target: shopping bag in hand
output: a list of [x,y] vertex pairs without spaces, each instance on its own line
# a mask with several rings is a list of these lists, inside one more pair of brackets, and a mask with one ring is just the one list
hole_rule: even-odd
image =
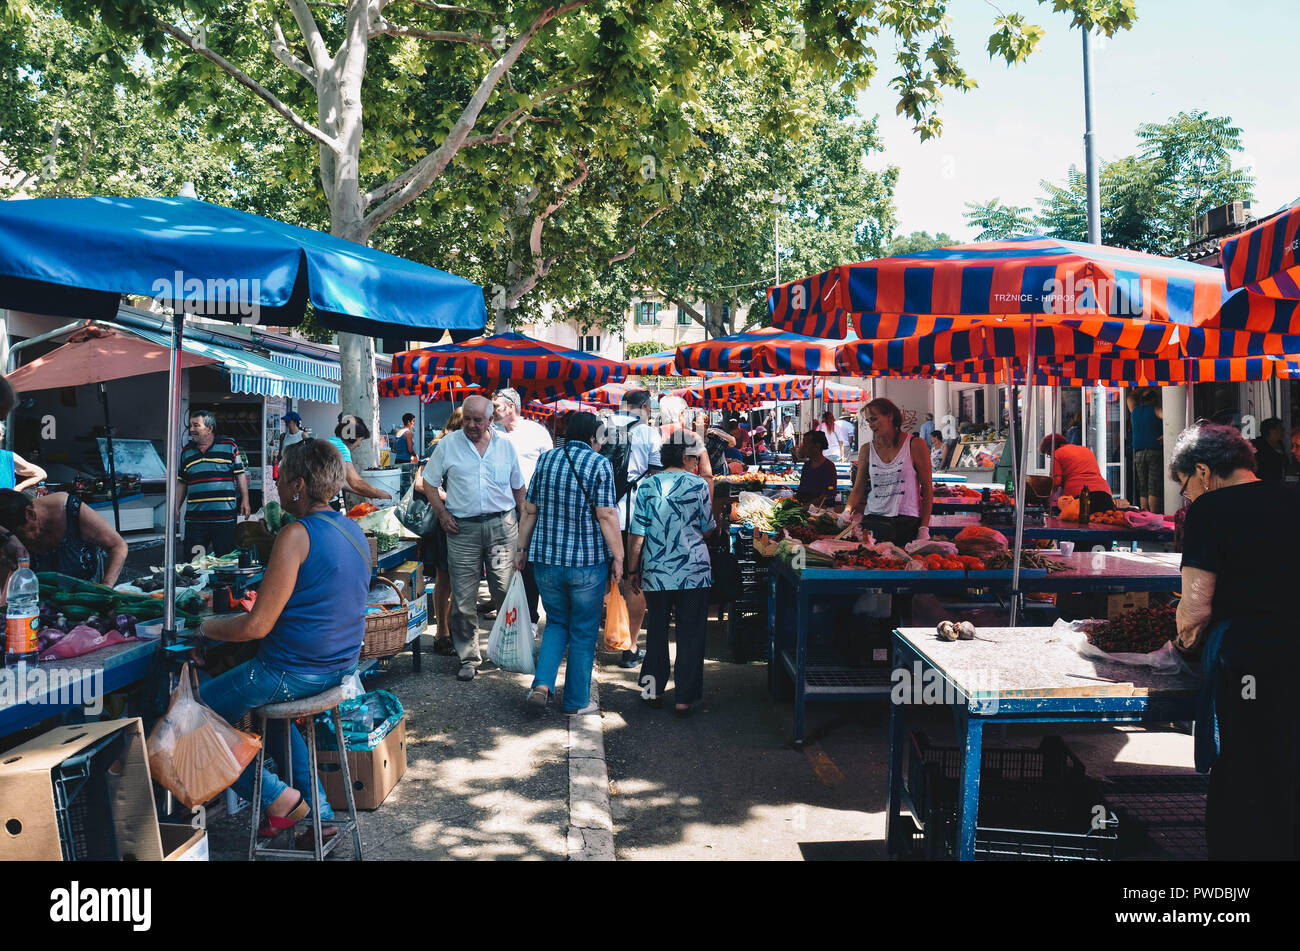
[[509,586],[490,635],[487,648],[488,659],[503,669],[518,673],[531,674],[535,672],[531,621],[527,597],[521,573],[516,571]]
[[604,647],[606,651],[634,650],[634,645],[630,630],[630,623],[626,602],[616,581],[611,581],[606,603],[606,613],[604,633]]
[[179,684],[173,692],[168,709],[149,735],[147,745],[152,778],[175,795],[180,802],[191,809],[208,801],[227,789],[254,758],[261,747],[260,738],[236,729],[199,699],[196,679],[188,663],[182,667]]

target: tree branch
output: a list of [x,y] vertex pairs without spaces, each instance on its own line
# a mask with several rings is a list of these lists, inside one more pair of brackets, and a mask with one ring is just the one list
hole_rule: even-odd
[[281,25],[278,18],[272,17],[270,24],[260,24],[269,39],[272,54],[284,65],[300,75],[315,87],[317,81],[318,74],[316,69],[298,57],[290,50]]
[[298,130],[305,133],[333,152],[339,151],[341,145],[337,140],[303,119],[290,107],[268,90],[223,57],[204,46],[197,45],[193,37],[185,31],[150,14],[147,18],[158,29],[175,39],[188,48],[216,65],[260,98]]
[[319,73],[327,70],[333,65],[333,59],[329,53],[320,30],[306,0],[288,0],[289,6],[306,44],[311,63]]
[[665,299],[676,305],[698,323],[707,328],[707,321],[705,315],[701,313],[685,301],[664,292]]
[[[607,264],[611,265],[631,257],[636,251],[637,245],[633,244],[630,248],[608,259]],[[668,206],[662,206],[645,219],[639,226],[639,230],[642,230],[661,213],[667,210]]]
[[369,29],[369,36],[387,35],[446,42],[458,42],[476,45],[489,50],[493,49],[490,41],[481,34],[449,31],[430,31],[400,26],[381,18]]
[[368,234],[420,194],[443,172],[464,145],[488,100],[504,73],[516,62],[539,31],[558,16],[591,2],[591,0],[573,0],[561,8],[547,7],[497,61],[484,77],[449,134],[438,148],[427,154],[400,175],[364,196],[363,208],[380,202],[365,218]]
[[[521,121],[530,110],[544,100],[590,84],[593,80],[589,78],[582,81],[546,90],[539,94],[526,106],[518,108],[498,123],[493,132],[471,137],[465,140],[464,147],[513,143],[516,129],[506,133],[505,128],[513,122]],[[559,123],[555,120],[545,120],[528,116],[528,121]]]
[[430,2],[430,0],[410,0],[414,5],[439,12],[462,13],[483,16],[495,20],[499,19],[500,15],[491,11],[479,10],[460,6]]

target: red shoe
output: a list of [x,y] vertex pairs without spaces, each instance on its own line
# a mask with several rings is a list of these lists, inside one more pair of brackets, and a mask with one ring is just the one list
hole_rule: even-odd
[[310,808],[305,799],[301,798],[298,803],[289,813],[282,817],[268,815],[264,816],[264,821],[259,830],[259,834],[262,838],[273,839],[282,832],[292,828],[299,822],[307,818],[310,814]]

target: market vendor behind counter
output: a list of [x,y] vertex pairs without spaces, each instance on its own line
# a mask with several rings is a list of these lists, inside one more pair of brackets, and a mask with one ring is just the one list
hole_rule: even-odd
[[[99,580],[101,555],[103,559],[102,580],[109,585],[116,583],[128,553],[127,543],[104,518],[88,506],[84,506],[77,495],[62,492],[34,498],[13,490],[0,490],[0,542],[7,542],[11,534],[31,556],[33,570],[39,571],[55,571],[84,580]],[[0,559],[0,591],[9,573],[17,567],[17,550],[13,544],[5,544]]]

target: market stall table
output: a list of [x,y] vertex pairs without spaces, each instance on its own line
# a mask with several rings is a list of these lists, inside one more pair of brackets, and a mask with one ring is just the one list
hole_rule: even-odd
[[[1041,525],[1030,524],[1027,519],[1024,528],[1024,538],[1060,541],[1073,541],[1081,548],[1099,544],[1108,546],[1112,541],[1133,542],[1171,542],[1175,536],[1172,528],[1144,529],[1098,524],[1083,525],[1048,515]],[[953,537],[965,527],[984,524],[1009,536],[1014,532],[1014,526],[1006,523],[983,523],[978,515],[970,514],[933,515],[929,526],[932,537]]]
[[1047,558],[1070,566],[1066,571],[1052,572],[1046,575],[1022,576],[1021,590],[1028,592],[1083,593],[1168,592],[1181,590],[1181,554],[1158,552],[1076,552],[1072,555],[1048,554]]
[[15,664],[0,671],[0,682],[4,685],[0,695],[0,737],[6,736],[71,710],[101,701],[105,695],[144,680],[161,642],[155,638],[111,645],[78,657],[27,665],[22,679]]
[[[968,573],[960,571],[900,571],[829,568],[795,569],[785,558],[773,558],[769,571],[769,620],[768,685],[773,694],[780,692],[787,678],[793,682],[794,709],[793,742],[800,747],[804,741],[805,707],[807,700],[860,701],[887,698],[890,687],[888,667],[864,668],[847,666],[809,648],[813,602],[829,597],[861,595],[872,591],[892,594],[959,594],[971,588],[1010,588],[1011,570]],[[1046,572],[1023,570],[1022,579]]]
[[[953,712],[963,759],[958,784],[956,858],[973,861],[977,851],[977,826],[984,727],[993,724],[1168,722],[1193,719],[1199,679],[1187,674],[1156,674],[1147,669],[1085,658],[1065,644],[1054,628],[986,628],[979,631],[982,640],[946,642],[938,639],[933,628],[906,628],[893,632],[893,669],[905,682],[930,684],[924,696],[937,698]],[[916,807],[903,783],[902,764],[907,741],[907,701],[891,705],[887,844],[893,855],[905,852],[915,832],[913,822],[904,823],[901,812],[904,805],[916,816]],[[904,696],[915,701],[918,690]]]

